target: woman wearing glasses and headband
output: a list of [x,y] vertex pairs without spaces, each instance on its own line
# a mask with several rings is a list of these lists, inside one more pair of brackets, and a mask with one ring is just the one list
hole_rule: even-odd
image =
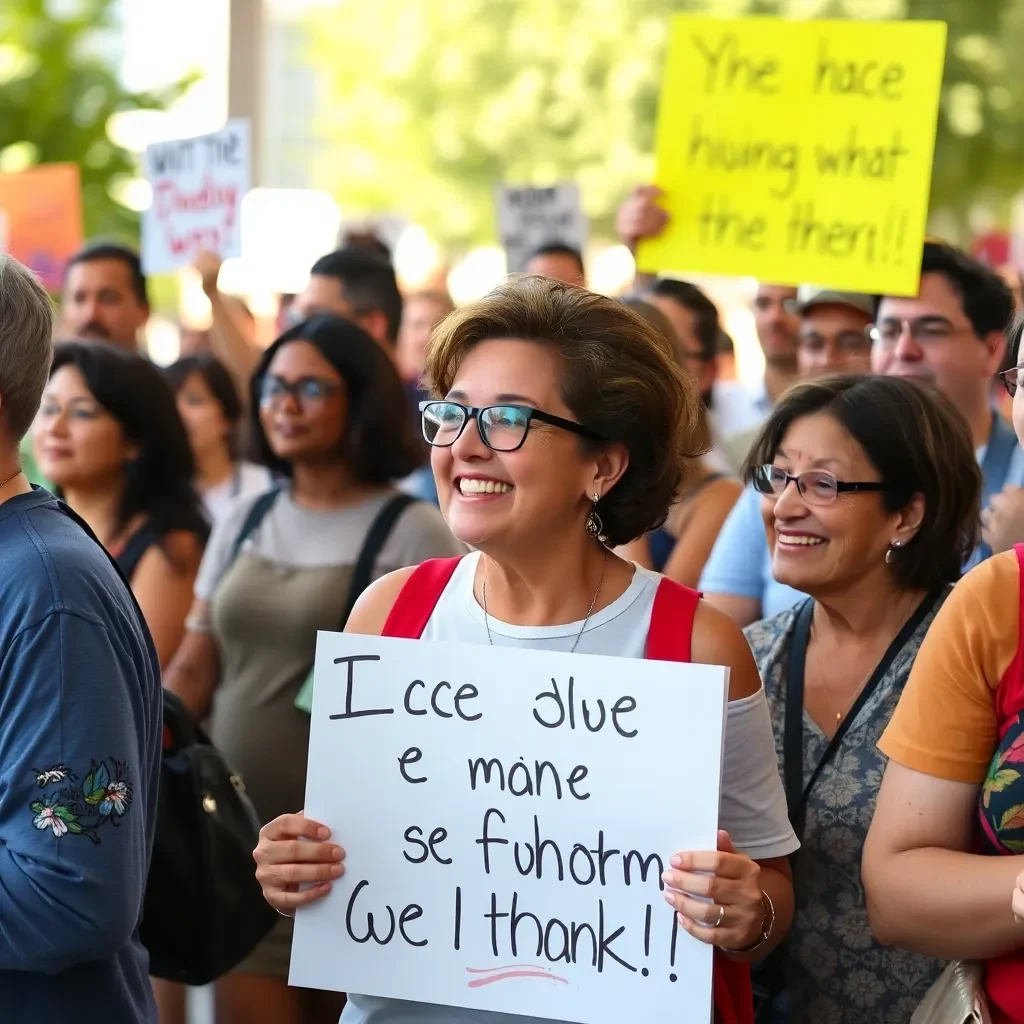
[[[642,658],[653,648],[652,611],[662,578],[617,557],[611,550],[661,525],[675,495],[683,491],[697,456],[698,396],[692,382],[676,366],[667,342],[639,316],[613,300],[559,282],[527,278],[507,282],[482,300],[454,312],[436,328],[428,353],[428,374],[436,398],[423,404],[423,425],[444,515],[454,535],[476,551],[455,564],[396,573],[376,583],[357,604],[347,629],[355,633],[382,634],[394,609],[411,609],[427,621],[420,635],[429,640]],[[752,1012],[745,961],[760,959],[778,943],[789,925],[792,892],[787,857],[796,847],[786,813],[763,691],[745,639],[732,621],[677,584],[667,584],[684,609],[672,622],[677,659],[731,667],[718,850],[680,851],[666,879],[682,928],[720,950],[716,1004],[721,1022],[750,1022]],[[284,914],[324,896],[344,868],[340,845],[360,843],[358,832],[321,839],[320,824],[295,813],[266,825],[256,853],[259,877],[268,901]],[[344,1024],[497,1024],[510,1018],[483,1012],[350,995]]]
[[[359,581],[355,571],[375,526],[391,515],[391,526],[379,535],[369,566],[371,578],[429,559],[462,553],[436,509],[418,501],[402,507],[391,481],[406,476],[421,460],[421,446],[411,427],[405,390],[389,357],[363,330],[340,318],[318,315],[287,331],[266,351],[252,380],[252,432],[262,464],[289,481],[284,488],[238,501],[214,529],[200,570],[185,640],[165,674],[165,685],[182,697],[199,721],[209,716],[211,737],[235,770],[239,772],[263,822],[303,804],[310,716],[294,705],[313,664],[317,630],[340,630]],[[287,987],[292,922],[283,918],[278,927],[236,971],[218,982],[216,997],[222,1019],[264,1024],[335,1024],[342,1004],[334,993],[313,993]]]
[[904,1024],[940,971],[939,961],[884,948],[871,936],[860,878],[860,859],[885,763],[875,746],[899,699],[919,646],[975,541],[981,479],[966,423],[946,398],[933,388],[897,378],[844,376],[798,385],[779,400],[752,449],[745,476],[759,489],[775,579],[810,596],[794,608],[748,627],[746,632],[766,689],[791,819],[802,845],[793,862],[796,911],[793,928],[784,948],[755,977],[756,986],[775,1007],[760,1019],[853,1024]]

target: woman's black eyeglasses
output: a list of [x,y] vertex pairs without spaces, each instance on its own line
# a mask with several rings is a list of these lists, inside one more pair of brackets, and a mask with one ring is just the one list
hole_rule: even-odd
[[756,490],[762,494],[777,497],[781,496],[791,481],[795,483],[801,496],[810,504],[825,505],[835,501],[839,493],[872,491],[877,492],[886,491],[890,489],[882,482],[846,482],[838,480],[832,473],[824,470],[813,470],[798,474],[791,474],[780,468],[773,465],[763,465],[755,469],[752,481]]
[[1011,397],[1015,396],[1020,380],[1021,373],[1023,368],[1015,366],[996,374],[1001,380],[1009,396]]
[[600,435],[578,423],[523,405],[496,405],[484,407],[469,407],[451,401],[427,401],[420,404],[422,428],[424,439],[433,447],[450,447],[458,440],[470,419],[476,419],[480,437],[485,445],[496,452],[515,452],[523,445],[533,421],[539,421],[596,441],[604,440]]
[[271,406],[282,400],[285,395],[290,395],[301,408],[322,402],[329,396],[339,391],[342,387],[338,383],[315,377],[304,377],[294,382],[288,382],[277,376],[265,376],[260,383],[260,401],[262,406]]

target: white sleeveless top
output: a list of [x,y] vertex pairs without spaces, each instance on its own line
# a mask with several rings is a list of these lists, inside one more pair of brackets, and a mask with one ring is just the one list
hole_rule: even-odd
[[[763,688],[754,695],[729,703],[727,712],[720,817],[720,827],[729,832],[736,849],[759,861],[789,855],[800,847],[789,822],[785,794],[779,772],[770,717]],[[631,584],[619,599],[592,616],[575,650],[580,653],[643,659],[655,594],[661,576],[638,566]],[[340,1024],[543,1024],[536,1018],[350,994]],[[422,638],[426,640],[488,644],[483,611],[472,590],[480,554],[476,552],[462,559],[430,618]],[[488,617],[493,645],[568,652],[579,635],[583,621],[556,626],[518,626]]]

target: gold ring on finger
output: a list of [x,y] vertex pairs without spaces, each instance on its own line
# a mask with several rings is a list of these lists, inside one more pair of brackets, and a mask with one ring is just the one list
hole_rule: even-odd
[[718,928],[723,922],[726,914],[725,907],[720,905],[717,909],[717,915],[713,920],[706,922],[706,927],[713,928]]

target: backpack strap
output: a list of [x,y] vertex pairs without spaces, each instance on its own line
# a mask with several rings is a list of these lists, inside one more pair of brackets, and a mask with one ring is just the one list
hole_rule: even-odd
[[399,594],[384,625],[381,636],[415,639],[420,638],[440,598],[461,560],[457,557],[448,559],[433,559],[420,564],[409,577]]
[[351,579],[345,612],[342,618],[342,628],[347,621],[357,600],[370,584],[373,571],[380,554],[399,518],[408,507],[417,500],[411,496],[403,493],[393,496],[381,509],[370,527],[358,556]]
[[[699,592],[663,577],[655,594],[646,646],[645,659],[686,663],[691,662],[693,625],[701,596]],[[753,997],[749,966],[743,962],[728,959],[716,950],[713,959],[714,1024],[754,1024]]]
[[268,513],[282,491],[283,487],[277,486],[261,494],[252,505],[232,546],[228,568],[237,558],[243,545],[256,530]]
[[701,596],[699,592],[667,578],[662,578],[655,594],[646,645],[645,658],[649,660],[669,661],[689,663],[691,659],[692,629],[697,608]]

